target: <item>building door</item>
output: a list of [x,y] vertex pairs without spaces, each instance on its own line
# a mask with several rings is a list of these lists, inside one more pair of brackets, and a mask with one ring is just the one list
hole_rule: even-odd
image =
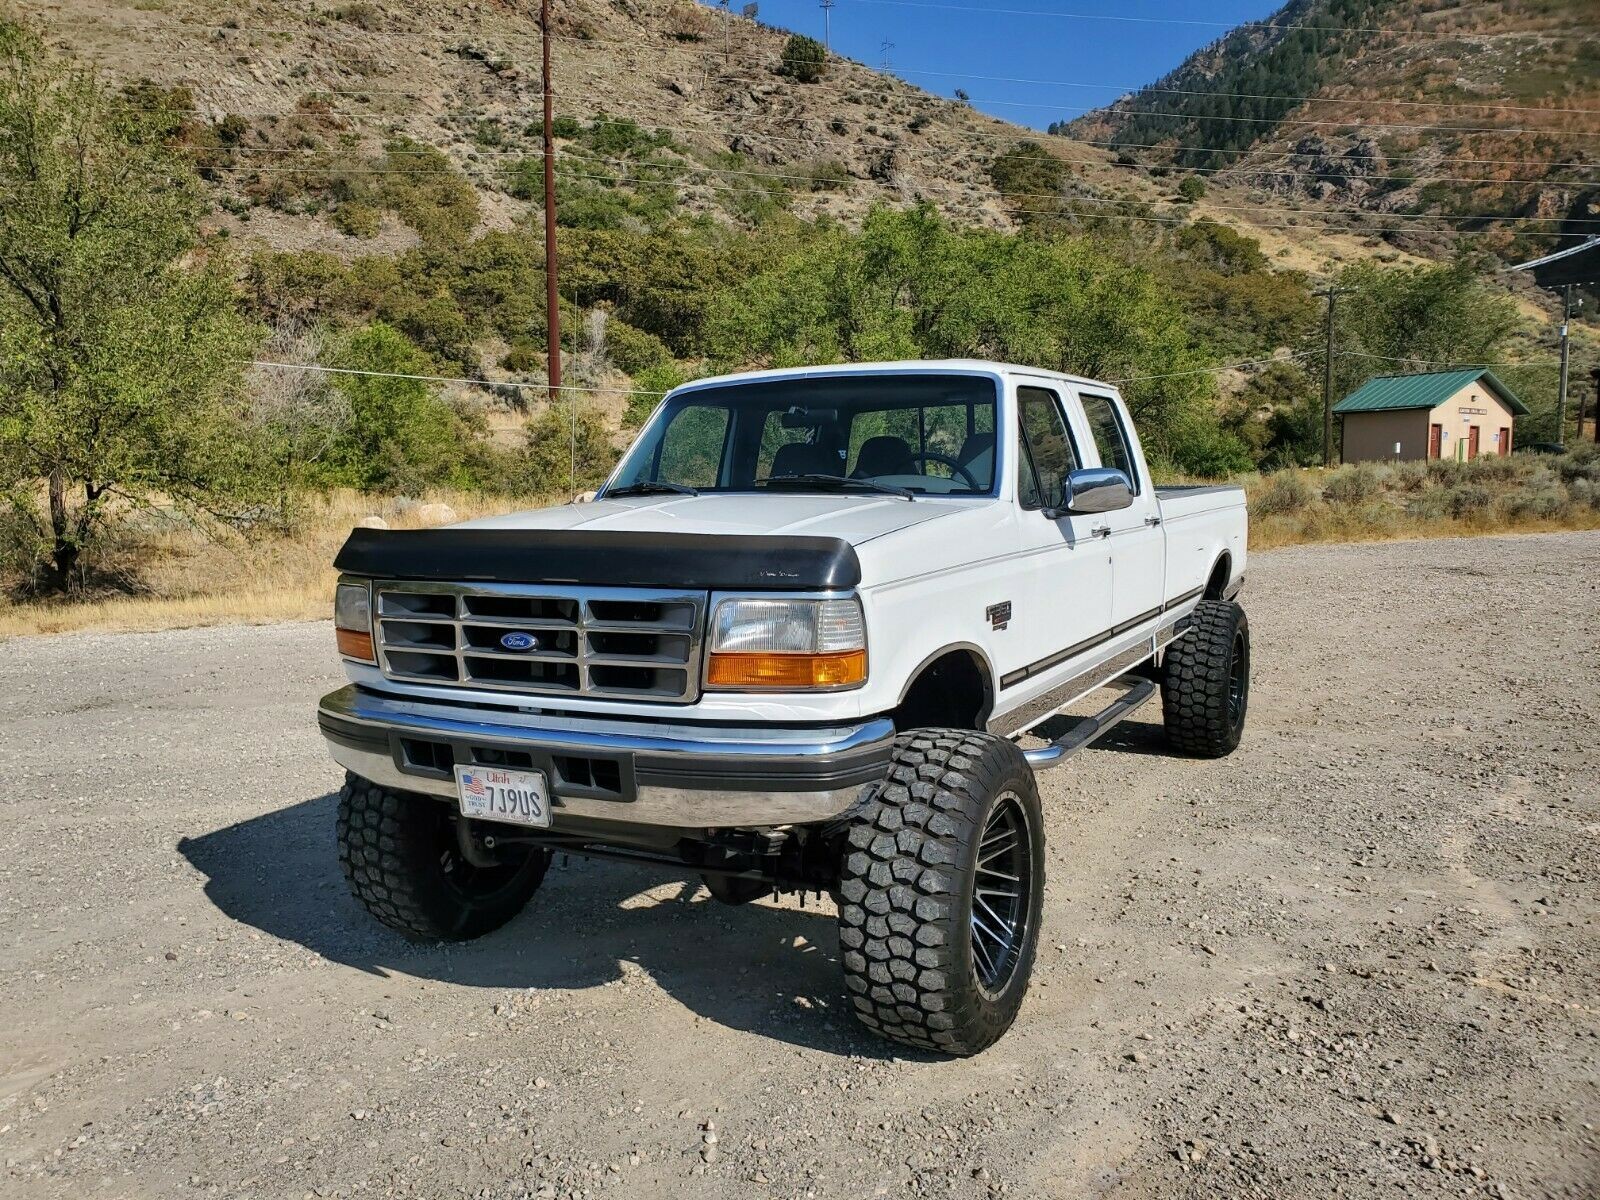
[[1443,428],[1442,424],[1430,424],[1427,458],[1431,460],[1440,458],[1442,441]]
[[1467,461],[1474,460],[1479,455],[1480,431],[1479,426],[1473,425],[1469,427],[1469,436],[1467,452]]
[[1511,440],[1511,429],[1506,427],[1502,427],[1499,432],[1499,440],[1498,447],[1500,455],[1509,455],[1512,449]]

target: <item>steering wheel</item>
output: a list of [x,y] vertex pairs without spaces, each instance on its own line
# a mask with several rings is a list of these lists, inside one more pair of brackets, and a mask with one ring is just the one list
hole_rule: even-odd
[[923,451],[910,451],[907,457],[910,462],[915,463],[925,460],[936,462],[948,467],[953,474],[958,473],[964,478],[973,491],[982,491],[983,488],[969,470],[952,457],[937,452]]

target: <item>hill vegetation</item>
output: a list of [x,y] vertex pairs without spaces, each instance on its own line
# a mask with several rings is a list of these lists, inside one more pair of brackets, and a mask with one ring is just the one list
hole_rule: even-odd
[[[180,526],[237,547],[281,544],[361,494],[380,512],[442,487],[468,507],[511,507],[594,485],[664,391],[700,374],[752,366],[887,357],[980,356],[1028,362],[1119,382],[1162,474],[1216,478],[1319,461],[1323,344],[1316,283],[1194,176],[1110,203],[1102,179],[1040,140],[826,55],[753,24],[686,4],[632,17],[637,32],[670,47],[648,92],[698,104],[698,119],[637,120],[640,94],[616,72],[587,82],[616,106],[559,117],[558,248],[569,393],[545,394],[542,166],[515,47],[528,25],[496,11],[495,40],[443,40],[433,7],[253,8],[260,26],[175,1],[139,14],[136,33],[106,48],[86,32],[109,24],[113,8],[89,3],[77,38],[111,65],[88,68],[40,22],[0,16],[0,583],[19,596],[142,590],[162,575],[129,547],[169,545]],[[1378,243],[1322,275],[1350,288],[1333,373],[1337,390],[1406,365],[1537,360],[1524,371],[1498,370],[1536,409],[1518,428],[1523,442],[1553,435],[1553,363],[1543,335],[1465,247],[1439,263],[1404,258]],[[563,4],[565,70],[610,53],[618,7]],[[685,63],[713,61],[738,33],[763,75],[758,89],[709,71],[692,84]],[[179,75],[148,50],[162,30],[207,31]],[[415,48],[416,78],[407,89],[385,89],[377,46]],[[1586,512],[1587,493],[1568,496],[1564,513]],[[210,73],[245,68],[249,83]],[[726,133],[703,136],[715,113]]]

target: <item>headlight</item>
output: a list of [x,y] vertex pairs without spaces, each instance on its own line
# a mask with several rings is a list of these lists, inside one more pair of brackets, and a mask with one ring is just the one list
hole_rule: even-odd
[[336,588],[334,615],[337,645],[340,655],[370,663],[375,661],[374,647],[371,629],[371,602],[369,585],[365,583],[341,583]]
[[722,600],[713,615],[706,685],[711,688],[805,690],[853,687],[865,681],[867,664],[864,620],[858,598],[835,599],[748,598]]

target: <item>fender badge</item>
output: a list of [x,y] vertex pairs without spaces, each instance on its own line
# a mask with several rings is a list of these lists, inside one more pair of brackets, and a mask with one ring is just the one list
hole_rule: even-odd
[[1012,604],[1009,600],[989,606],[986,610],[986,614],[994,630],[1006,630],[1012,615]]

